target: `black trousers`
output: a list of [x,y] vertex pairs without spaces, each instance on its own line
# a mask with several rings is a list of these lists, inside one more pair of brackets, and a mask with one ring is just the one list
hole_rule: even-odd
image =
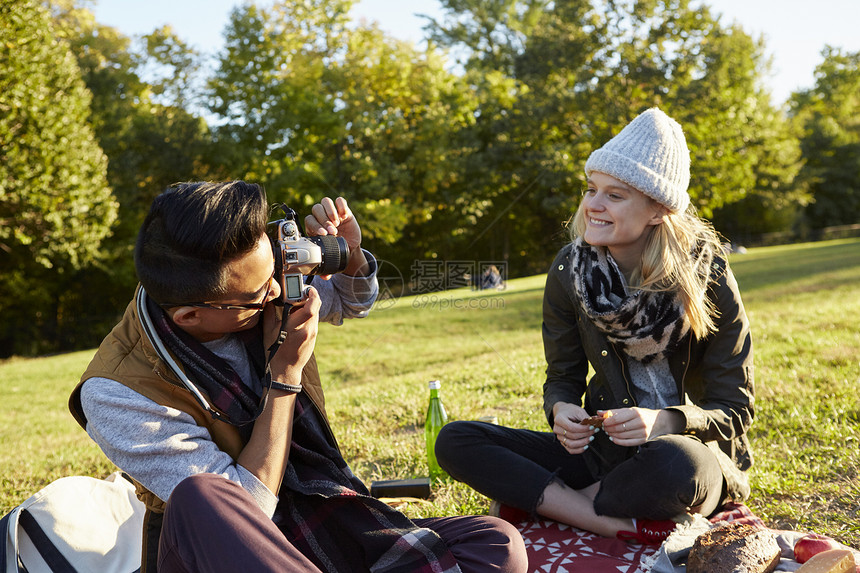
[[[582,455],[570,455],[561,445],[553,433],[509,428],[481,422],[458,421],[444,425],[437,439],[436,454],[439,464],[455,479],[469,485],[477,491],[499,502],[534,514],[542,499],[544,491],[553,480],[559,480],[574,489],[583,489],[597,481],[587,468]],[[716,455],[698,439],[683,435],[665,435],[644,443],[634,456],[612,469],[601,481],[594,505],[597,515],[658,520],[667,519],[689,512],[691,508],[701,506],[699,513],[708,516],[718,509],[723,500],[724,480]]]

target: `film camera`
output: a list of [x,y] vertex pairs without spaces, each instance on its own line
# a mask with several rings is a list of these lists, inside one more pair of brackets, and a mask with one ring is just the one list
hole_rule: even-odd
[[284,213],[284,218],[268,223],[268,233],[271,241],[275,259],[275,275],[278,279],[282,292],[282,298],[275,302],[291,304],[304,300],[305,288],[302,275],[328,275],[342,272],[347,266],[349,255],[348,245],[343,237],[328,235],[303,238],[300,233],[295,211],[283,204],[277,205]]

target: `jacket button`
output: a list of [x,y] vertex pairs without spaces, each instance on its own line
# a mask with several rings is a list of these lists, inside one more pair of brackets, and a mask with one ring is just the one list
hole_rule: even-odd
[[561,264],[558,266],[558,270],[560,271],[564,270],[564,266],[565,265]]
[[608,353],[606,350],[604,350],[602,351],[601,352],[601,356],[605,357],[609,354]]
[[622,401],[623,404],[627,405],[629,402],[630,401],[626,398],[625,397]]

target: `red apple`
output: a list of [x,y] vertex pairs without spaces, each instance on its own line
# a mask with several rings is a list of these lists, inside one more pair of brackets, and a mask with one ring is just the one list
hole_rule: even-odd
[[812,556],[827,550],[840,548],[841,546],[838,542],[826,536],[815,533],[809,533],[800,538],[794,545],[794,550],[795,560],[799,563],[804,563],[809,560]]

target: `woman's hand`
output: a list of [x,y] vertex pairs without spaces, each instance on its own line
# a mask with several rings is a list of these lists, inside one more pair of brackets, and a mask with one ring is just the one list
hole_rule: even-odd
[[554,422],[553,431],[563,447],[571,454],[581,454],[587,449],[595,434],[595,430],[578,422],[590,416],[582,407],[570,403],[558,402],[553,407]]
[[683,430],[683,415],[679,412],[671,410],[657,410],[635,407],[611,410],[611,415],[605,418],[603,425],[603,429],[614,443],[623,446],[637,446],[660,435],[679,433]]

